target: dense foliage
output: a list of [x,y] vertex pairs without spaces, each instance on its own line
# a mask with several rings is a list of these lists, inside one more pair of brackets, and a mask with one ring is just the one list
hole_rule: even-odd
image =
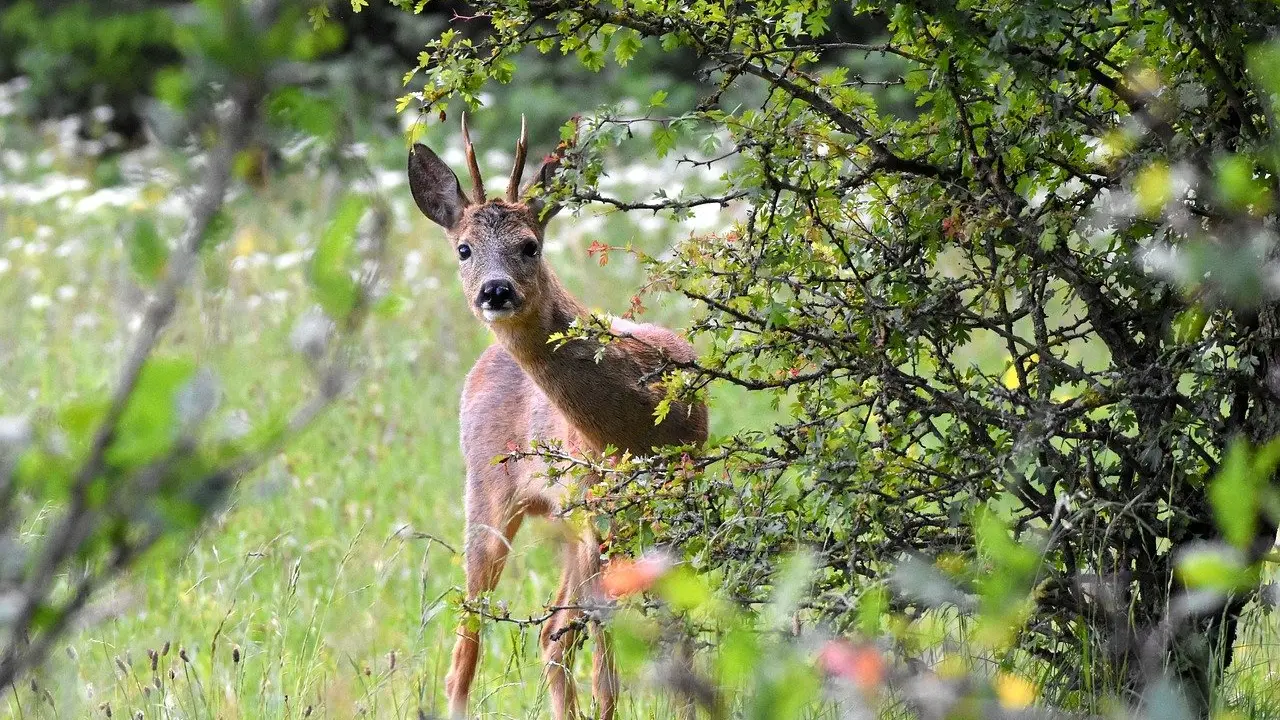
[[[661,86],[638,113],[607,106],[582,124],[581,150],[561,192],[573,200],[683,216],[699,205],[746,206],[746,216],[720,233],[692,237],[655,264],[654,284],[696,301],[702,310],[690,331],[707,351],[671,392],[697,392],[716,381],[774,394],[794,419],[765,434],[723,438],[702,458],[596,467],[603,480],[584,500],[620,552],[665,543],[724,582],[740,601],[762,600],[778,557],[800,547],[816,550],[821,565],[808,607],[843,628],[859,604],[884,602],[880,586],[903,554],[925,554],[967,590],[1009,586],[992,597],[1034,598],[986,608],[998,618],[984,642],[1039,657],[1058,673],[1062,701],[1104,688],[1132,688],[1141,681],[1138,639],[1162,623],[1182,585],[1245,588],[1274,535],[1276,515],[1265,489],[1274,462],[1264,456],[1252,467],[1247,446],[1280,433],[1276,378],[1280,371],[1272,241],[1276,155],[1270,143],[1275,77],[1260,47],[1280,20],[1280,9],[1268,2],[857,2],[854,17],[887,28],[883,43],[856,43],[829,28],[834,4],[818,1],[585,4],[537,0],[475,3],[488,32],[467,40],[448,30],[422,56],[421,110],[431,123],[450,98],[475,104],[489,81],[520,83],[519,63],[532,52],[572,54],[588,69],[627,63],[647,46],[693,53],[712,90],[690,111],[668,116]],[[719,174],[706,196],[654,187],[652,198],[612,198],[598,188],[608,149],[639,138],[655,152]],[[1162,648],[1207,700],[1211,657],[1226,661],[1246,592],[1189,612]],[[975,534],[975,509],[986,507],[1012,527],[1016,543],[996,531]],[[1227,457],[1233,480],[1216,494],[1206,488]],[[899,594],[900,607],[922,603]]]
[[[187,72],[193,68],[183,60],[199,47],[198,27],[209,13],[221,13],[222,3],[196,0],[162,3],[133,0],[88,1],[84,0],[19,0],[0,8],[0,81],[19,76],[29,85],[22,97],[24,114],[32,118],[53,119],[77,115],[87,120],[82,132],[93,137],[110,137],[113,145],[136,145],[144,139],[144,127],[167,141],[181,142],[189,116],[171,113],[162,102],[191,84]],[[422,42],[438,29],[452,9],[440,8],[416,18],[390,5],[378,5],[358,14],[342,3],[333,8],[317,3],[292,3],[285,11],[323,29],[298,41],[309,46],[305,57],[292,58],[306,63],[293,69],[304,71],[293,82],[312,90],[345,97],[349,104],[362,103],[360,121],[373,125],[388,121],[390,107],[386,100],[398,87],[398,73],[385,70],[410,62]]]

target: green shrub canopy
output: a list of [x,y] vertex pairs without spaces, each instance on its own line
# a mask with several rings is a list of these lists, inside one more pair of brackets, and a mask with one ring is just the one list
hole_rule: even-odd
[[[799,0],[753,3],[637,1],[605,5],[554,1],[474,3],[490,32],[466,40],[448,31],[422,56],[422,109],[429,119],[451,97],[474,104],[488,81],[520,82],[515,56],[526,49],[575,55],[589,70],[624,64],[652,45],[693,56],[708,90],[695,110],[667,117],[661,88],[640,115],[606,107],[583,125],[582,150],[564,195],[682,216],[698,204],[743,201],[750,212],[725,232],[691,238],[655,266],[655,284],[695,300],[700,310],[690,330],[706,350],[698,365],[685,367],[671,393],[699,391],[716,381],[774,395],[791,419],[770,432],[724,438],[703,460],[629,464],[589,493],[587,504],[610,523],[616,547],[670,543],[748,602],[765,596],[776,558],[799,547],[817,549],[823,565],[810,605],[842,626],[853,621],[857,599],[904,555],[976,557],[997,575],[958,580],[1035,589],[1033,610],[1010,604],[1000,616],[1020,632],[1015,643],[1079,680],[1082,636],[1102,664],[1133,651],[1112,632],[1117,617],[1146,629],[1166,614],[1179,550],[1219,535],[1214,513],[1234,518],[1226,538],[1250,562],[1269,546],[1275,530],[1248,481],[1216,501],[1205,489],[1235,437],[1261,443],[1280,431],[1274,378],[1280,376],[1277,308],[1270,298],[1275,155],[1270,146],[1272,64],[1260,46],[1280,19],[1273,2],[857,2],[851,7]],[[656,156],[678,153],[721,173],[715,191],[635,202],[601,197],[602,150],[632,138],[649,138]],[[1012,527],[1014,540],[975,543],[974,510],[986,507]],[[1228,646],[1240,603],[1197,627]],[[884,31],[874,44],[854,40],[868,28]]]

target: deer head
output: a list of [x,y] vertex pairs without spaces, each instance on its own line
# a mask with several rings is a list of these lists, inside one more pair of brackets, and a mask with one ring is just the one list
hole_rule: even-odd
[[486,194],[463,113],[462,132],[472,190],[469,198],[456,175],[430,148],[415,143],[408,157],[408,177],[413,198],[425,216],[442,227],[457,254],[465,296],[469,298],[474,313],[488,323],[516,322],[546,301],[543,295],[558,286],[542,256],[544,229],[558,208],[537,194],[535,189],[549,187],[568,143],[561,143],[555,154],[549,155],[533,179],[522,191],[520,187],[527,151],[527,132],[523,116],[515,160],[504,198],[489,200]]

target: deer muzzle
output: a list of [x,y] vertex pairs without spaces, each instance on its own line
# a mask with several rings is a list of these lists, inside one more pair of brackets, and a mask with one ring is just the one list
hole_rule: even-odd
[[483,282],[475,302],[476,306],[482,313],[486,321],[491,321],[512,316],[518,310],[521,302],[510,280],[504,279],[494,279]]

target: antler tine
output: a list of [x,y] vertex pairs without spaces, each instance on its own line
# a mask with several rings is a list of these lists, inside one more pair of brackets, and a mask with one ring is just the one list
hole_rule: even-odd
[[506,194],[507,201],[513,203],[517,202],[527,154],[527,128],[524,114],[521,114],[521,133],[517,143],[514,163]]
[[478,204],[482,204],[486,201],[483,181],[476,158],[475,151],[469,136],[466,111],[461,115],[461,125],[466,159],[470,176],[472,181],[474,201]]

